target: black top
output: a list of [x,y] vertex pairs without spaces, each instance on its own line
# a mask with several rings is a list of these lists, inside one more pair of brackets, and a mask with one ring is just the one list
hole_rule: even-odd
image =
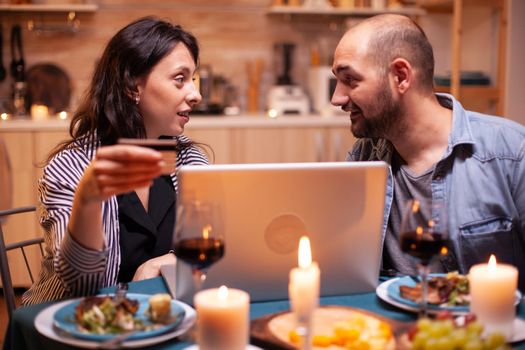
[[117,197],[119,211],[120,239],[121,260],[118,279],[119,282],[127,282],[131,281],[138,267],[147,260],[168,253],[171,248],[173,232],[175,221],[175,191],[170,176],[162,176],[155,179],[149,193],[148,213],[146,212],[135,191]]

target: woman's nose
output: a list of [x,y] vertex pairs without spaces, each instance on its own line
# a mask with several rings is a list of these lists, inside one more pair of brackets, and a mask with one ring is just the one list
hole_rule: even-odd
[[192,82],[189,93],[187,95],[187,100],[188,104],[192,105],[192,106],[198,103],[202,100],[202,97],[200,93],[193,82]]

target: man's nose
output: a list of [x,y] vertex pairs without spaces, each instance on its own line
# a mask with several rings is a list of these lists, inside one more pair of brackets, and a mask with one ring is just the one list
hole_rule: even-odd
[[350,99],[348,95],[348,93],[347,95],[339,82],[337,82],[334,92],[331,98],[331,104],[335,106],[343,106],[348,104]]

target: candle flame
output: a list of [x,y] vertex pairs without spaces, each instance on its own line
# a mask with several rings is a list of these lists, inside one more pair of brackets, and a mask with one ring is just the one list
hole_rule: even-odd
[[416,229],[416,233],[419,237],[420,236],[423,234],[423,228],[420,226],[419,225]]
[[224,285],[222,285],[218,290],[218,298],[221,300],[226,300],[228,297],[228,288]]
[[495,257],[492,253],[489,259],[488,266],[488,270],[490,273],[494,273],[496,271],[497,267],[497,262]]
[[311,265],[312,261],[311,252],[310,242],[307,236],[302,236],[299,243],[299,248],[298,261],[299,267],[304,268],[305,268]]
[[203,233],[202,231],[203,237],[204,239],[208,239],[209,237],[209,232],[210,232],[212,228],[211,229],[211,225],[206,225],[203,229]]

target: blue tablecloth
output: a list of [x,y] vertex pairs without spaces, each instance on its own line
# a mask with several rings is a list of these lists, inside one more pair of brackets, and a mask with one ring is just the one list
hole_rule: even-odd
[[[27,349],[50,350],[75,349],[75,348],[49,339],[39,334],[34,327],[34,320],[38,313],[53,303],[45,303],[37,305],[16,309],[6,334],[4,345],[4,350],[23,350]],[[374,293],[367,293],[348,296],[328,297],[321,298],[321,305],[339,305],[350,306],[374,312],[389,318],[401,321],[411,321],[416,319],[414,314],[402,311],[381,301]],[[273,301],[267,302],[251,303],[250,314],[251,320],[265,315],[290,309],[288,301]],[[128,292],[150,294],[167,292],[167,288],[162,278],[158,277],[150,280],[130,283]],[[189,344],[176,339],[172,339],[163,343],[152,346],[146,349],[167,349],[176,350],[183,349],[191,344]],[[518,308],[518,315],[525,319],[525,307],[521,303]],[[513,348],[525,350],[525,342],[514,344]],[[107,288],[100,291],[104,293],[113,292],[115,288]]]

